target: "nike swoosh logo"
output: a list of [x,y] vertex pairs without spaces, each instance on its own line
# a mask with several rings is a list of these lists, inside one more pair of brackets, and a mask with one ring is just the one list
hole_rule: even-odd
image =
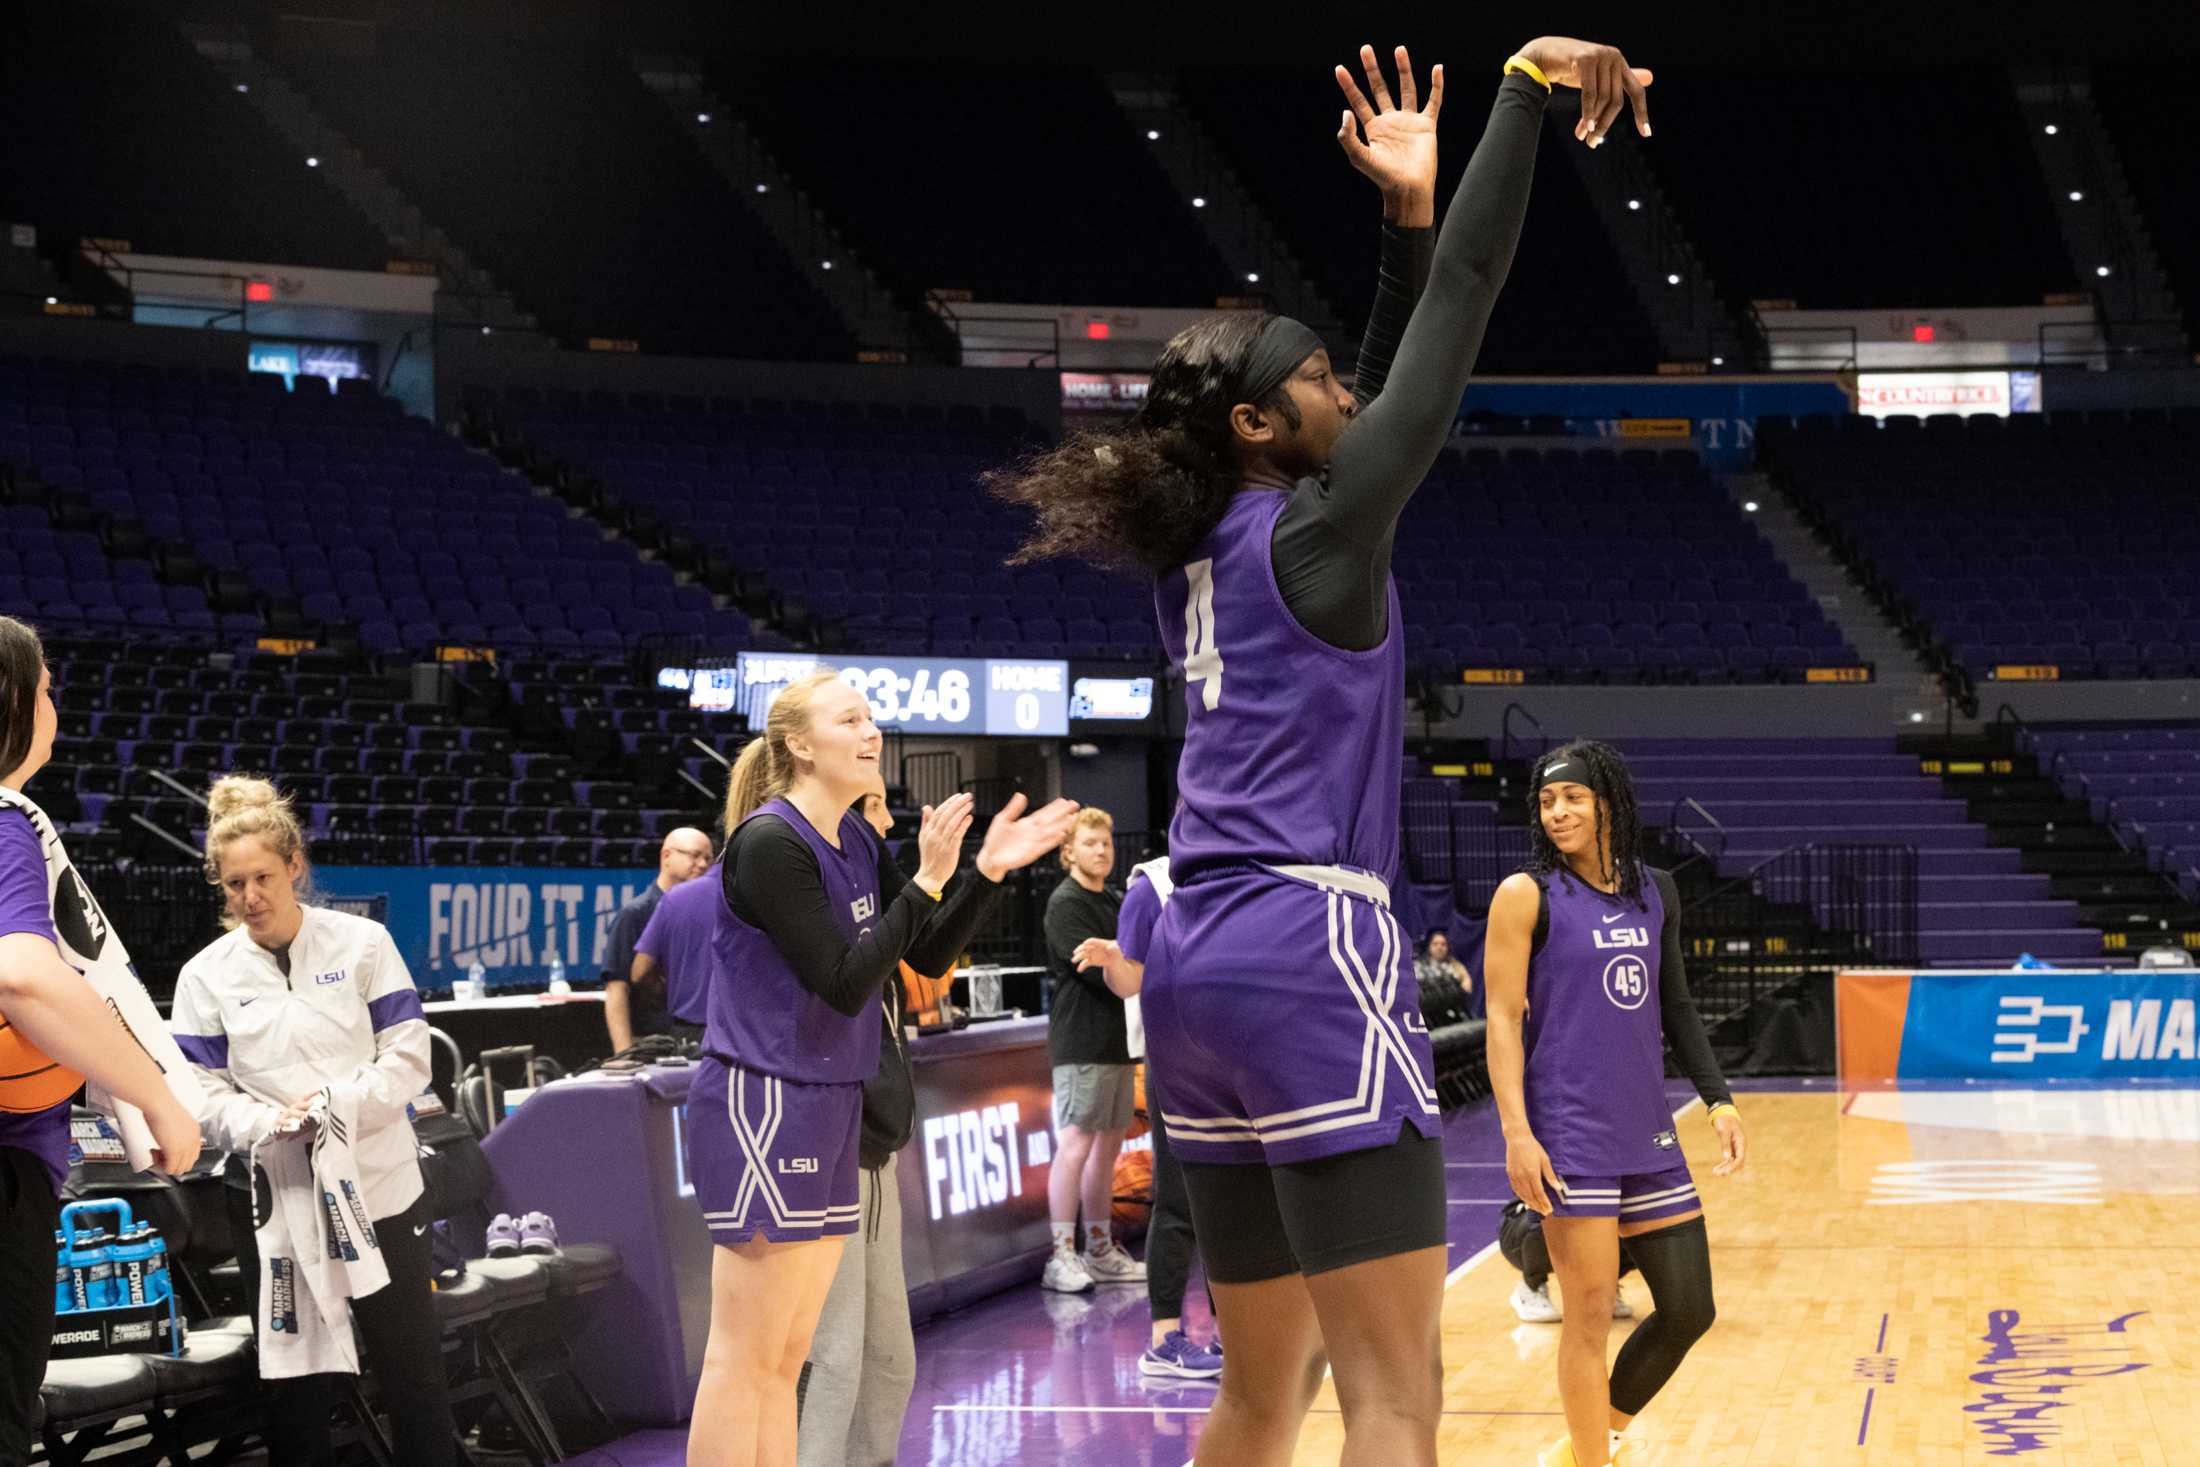
[[415,1237],[423,1236],[427,1229],[427,1225],[418,1225],[413,1230]]
[[1600,921],[1607,925],[1619,919],[1626,914],[1623,913],[1601,917]]
[[249,1006],[258,1000],[256,996],[254,998],[250,998],[240,1001],[240,1008]]

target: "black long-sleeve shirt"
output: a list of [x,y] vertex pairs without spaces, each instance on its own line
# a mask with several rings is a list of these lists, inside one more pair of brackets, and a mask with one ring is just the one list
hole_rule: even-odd
[[914,1081],[903,1039],[899,964],[905,960],[922,973],[936,973],[953,966],[990,910],[1001,886],[974,872],[958,875],[937,903],[912,884],[881,846],[879,876],[882,918],[852,942],[843,937],[814,854],[799,833],[782,820],[758,820],[741,825],[728,845],[722,887],[732,914],[766,932],[803,985],[842,1013],[855,1016],[886,989],[880,1020],[884,1029],[877,1072],[865,1082],[860,1161],[874,1171],[907,1142],[914,1128]]
[[1362,406],[1339,438],[1326,478],[1298,482],[1272,534],[1272,565],[1286,604],[1303,627],[1333,646],[1358,651],[1378,645],[1387,633],[1387,587],[1396,521],[1447,441],[1499,292],[1506,279],[1524,221],[1547,94],[1540,84],[1520,75],[1507,77],[1432,249],[1425,242],[1430,231],[1387,229],[1378,293],[1358,365],[1355,394]]
[[723,865],[723,889],[729,909],[742,920],[766,932],[803,986],[843,1014],[857,1016],[905,961],[922,973],[937,973],[952,965],[973,938],[1001,887],[973,873],[953,883],[938,904],[907,879],[881,847],[878,876],[883,915],[853,942],[844,937],[813,852],[796,829],[781,820],[754,820],[741,825],[730,842]]

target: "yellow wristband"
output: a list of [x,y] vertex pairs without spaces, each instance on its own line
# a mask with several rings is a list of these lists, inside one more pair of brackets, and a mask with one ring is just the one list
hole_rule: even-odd
[[1739,1114],[1738,1107],[1730,1102],[1725,1102],[1709,1107],[1706,1118],[1715,1118],[1717,1114],[1723,1111],[1733,1112],[1738,1118]]
[[1505,62],[1503,73],[1509,75],[1517,71],[1526,75],[1544,87],[1547,93],[1553,90],[1551,82],[1536,64],[1517,53]]

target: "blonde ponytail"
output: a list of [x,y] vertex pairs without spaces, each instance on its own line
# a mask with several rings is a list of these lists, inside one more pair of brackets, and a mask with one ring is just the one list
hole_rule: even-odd
[[764,730],[744,747],[732,767],[723,819],[724,834],[730,836],[737,826],[764,803],[788,793],[796,774],[795,758],[787,747],[787,738],[808,728],[811,698],[821,688],[839,680],[837,672],[825,669],[793,682],[780,691],[771,704]]

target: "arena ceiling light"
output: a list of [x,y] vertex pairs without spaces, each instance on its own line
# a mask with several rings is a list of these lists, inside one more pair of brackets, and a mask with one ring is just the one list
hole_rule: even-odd
[[1160,131],[1155,129],[1147,129],[1146,136],[1148,141],[1158,141],[1161,137]]
[[1261,278],[1259,272],[1247,272],[1246,279],[1248,283],[1259,283]]
[[2083,201],[2084,195],[2082,191],[2078,190],[2071,190],[2068,195],[2069,201],[2074,203]]
[[319,160],[317,156],[308,156],[305,161],[307,167],[316,169],[319,165]]
[[2111,267],[2105,264],[2096,267],[2096,273],[2097,277],[2107,278],[2111,273]]
[[1630,198],[1627,202],[1627,206],[1630,211],[1639,211],[1641,207],[1641,200],[1634,198]]
[[696,114],[696,123],[708,125],[711,120],[711,114],[707,112],[700,112]]
[[2049,123],[2044,126],[2044,133],[2048,136],[2057,136],[2059,131],[2057,124]]
[[1191,200],[1192,207],[1196,209],[1202,209],[1206,206],[1207,200],[1202,196],[1194,196]]
[[1677,273],[1669,273],[1666,278],[1669,286],[1678,286],[1681,282],[1681,276]]

